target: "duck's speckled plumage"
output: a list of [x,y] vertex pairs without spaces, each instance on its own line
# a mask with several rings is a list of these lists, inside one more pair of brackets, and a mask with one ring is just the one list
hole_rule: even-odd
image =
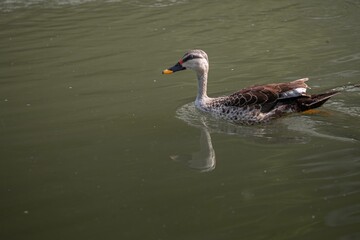
[[186,69],[192,69],[196,72],[198,80],[198,93],[195,102],[196,107],[201,110],[210,113],[215,116],[238,123],[242,123],[251,124],[265,122],[283,115],[287,113],[300,112],[321,106],[324,103],[332,96],[336,94],[336,91],[329,92],[324,94],[308,95],[306,93],[308,78],[299,79],[288,83],[279,83],[253,86],[243,89],[228,96],[224,96],[215,98],[211,98],[207,96],[207,81],[209,66],[207,54],[201,50],[191,50],[182,57],[179,62],[172,67],[163,71],[163,73],[167,74]]

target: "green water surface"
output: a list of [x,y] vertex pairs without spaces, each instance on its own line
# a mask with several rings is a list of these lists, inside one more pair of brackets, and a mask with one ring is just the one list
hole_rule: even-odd
[[[207,239],[265,239],[330,239],[347,240],[360,239],[360,169],[360,90],[351,86],[360,82],[360,4],[358,0],[300,1],[271,0],[267,1],[113,0],[7,0],[0,3],[0,239],[7,239]],[[310,115],[292,115],[267,125],[255,126],[235,126],[212,119],[197,112],[193,107],[197,84],[193,72],[185,71],[168,76],[161,75],[162,70],[176,63],[186,50],[196,48],[204,49],[210,58],[209,96],[219,96],[255,84],[289,81],[309,76],[310,94],[335,89],[344,90],[324,105],[321,113]]]

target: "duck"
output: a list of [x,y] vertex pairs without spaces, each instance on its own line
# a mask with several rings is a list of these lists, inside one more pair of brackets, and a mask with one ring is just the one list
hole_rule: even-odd
[[298,113],[310,111],[321,106],[328,100],[339,92],[334,90],[318,94],[307,94],[306,91],[309,87],[306,83],[309,79],[305,78],[283,83],[276,83],[260,85],[255,85],[247,87],[226,96],[210,97],[207,94],[207,88],[209,68],[209,61],[208,56],[205,51],[198,49],[194,49],[186,52],[180,60],[174,65],[162,71],[162,74],[170,74],[188,69],[195,71],[197,77],[198,87],[197,95],[195,101],[196,108],[203,112],[208,113],[217,118],[224,119],[233,123],[246,124],[250,125],[260,123],[265,123],[291,113]]

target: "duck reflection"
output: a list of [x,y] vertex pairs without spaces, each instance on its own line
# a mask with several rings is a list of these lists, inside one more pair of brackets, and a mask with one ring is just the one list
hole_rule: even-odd
[[202,172],[206,172],[211,171],[215,168],[216,164],[216,160],[215,153],[212,143],[211,137],[209,131],[206,127],[207,126],[204,126],[200,128],[201,135],[200,133],[200,151],[194,152],[190,154],[174,155],[169,157],[173,160],[183,162],[191,168]]

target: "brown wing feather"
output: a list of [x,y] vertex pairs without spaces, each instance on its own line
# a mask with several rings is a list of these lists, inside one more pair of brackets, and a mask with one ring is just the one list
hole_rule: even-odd
[[309,88],[305,82],[309,79],[306,78],[301,79],[286,83],[282,83],[262,85],[253,86],[248,88],[243,89],[230,95],[229,97],[224,100],[222,104],[226,106],[243,107],[253,105],[261,105],[265,106],[270,104],[271,106],[275,103],[280,99],[281,93],[287,92],[297,88]]

